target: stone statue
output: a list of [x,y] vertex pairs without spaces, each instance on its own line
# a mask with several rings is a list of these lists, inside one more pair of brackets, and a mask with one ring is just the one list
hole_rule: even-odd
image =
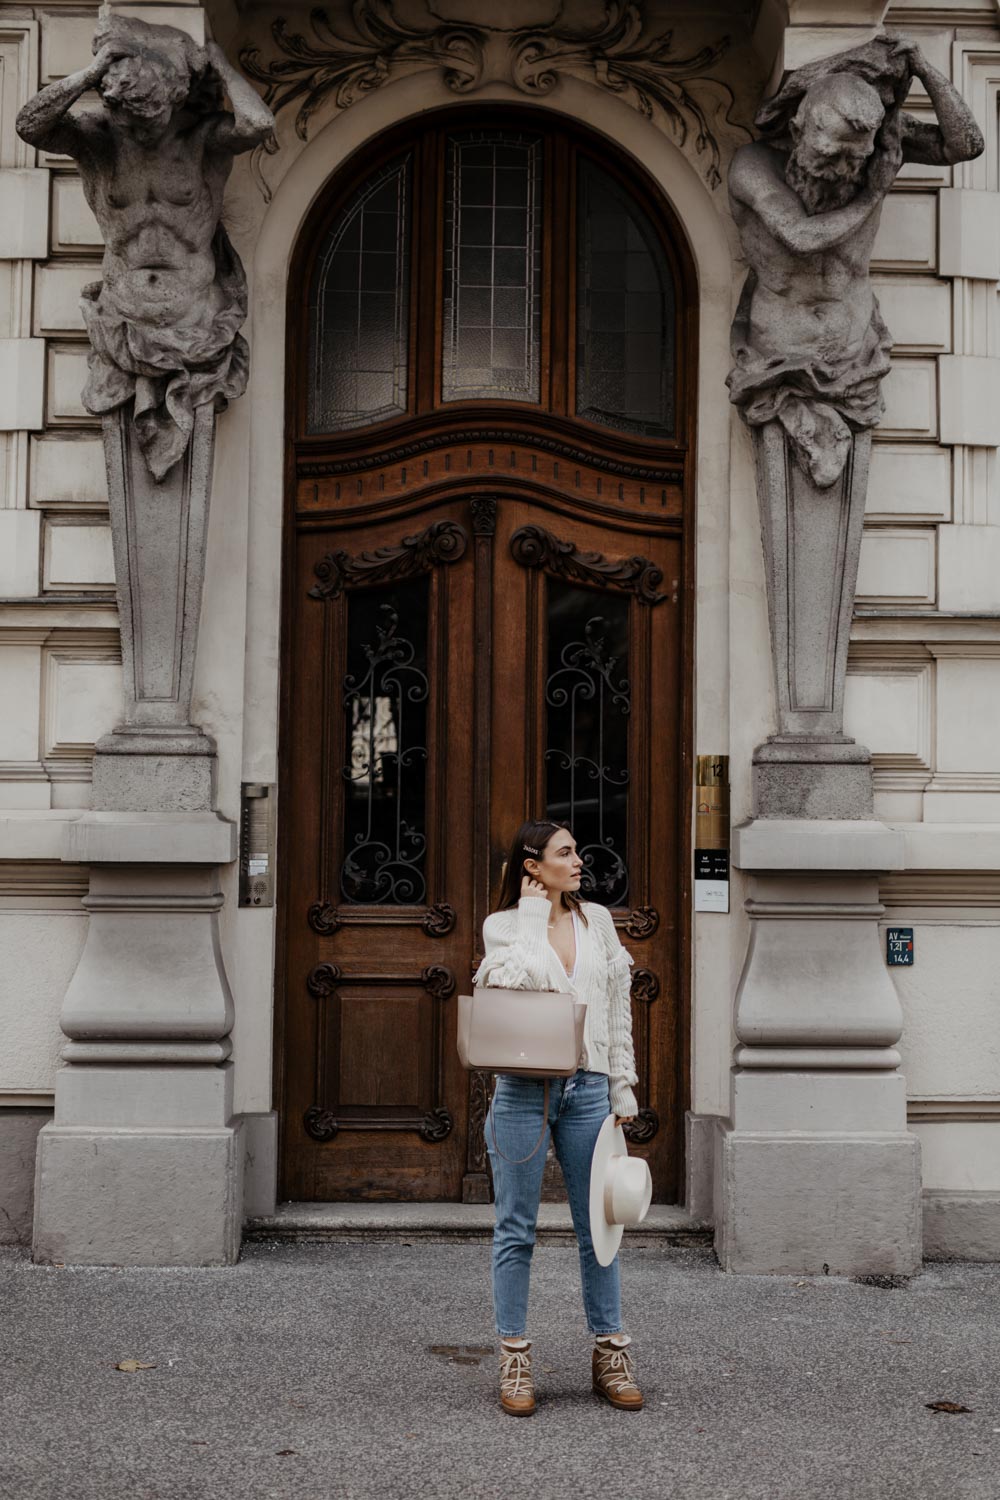
[[[104,416],[134,399],[134,420],[139,444],[154,479],[161,481],[187,452],[196,409],[210,403],[217,412],[246,389],[248,348],[239,331],[248,310],[244,269],[220,222],[224,188],[235,156],[267,139],[275,124],[269,110],[214,43],[202,49],[179,29],[102,15],[95,34],[93,64],[40,90],[19,112],[16,130],[29,144],[72,157],[79,165],[84,191],[104,236],[103,280],[83,288],[83,310],[92,348],[83,402],[89,412]],[[79,96],[96,87],[102,107],[72,112]],[[227,92],[234,112],[222,107]]]
[[[881,380],[889,369],[891,340],[871,285],[869,264],[884,199],[904,161],[941,165],[975,158],[985,148],[982,135],[961,95],[909,39],[884,34],[867,44],[798,69],[755,117],[764,138],[737,150],[729,174],[729,201],[750,268],[732,329],[734,366],[728,379],[730,397],[752,429],[777,420],[786,433],[797,462],[820,490],[833,485],[844,470],[854,433],[876,426],[882,414]],[[923,82],[937,115],[938,124],[922,123],[901,109],[914,76]]]

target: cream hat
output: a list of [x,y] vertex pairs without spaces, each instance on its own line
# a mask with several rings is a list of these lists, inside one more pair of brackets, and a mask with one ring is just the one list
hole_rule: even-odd
[[590,1227],[596,1258],[601,1265],[609,1265],[617,1254],[625,1225],[638,1225],[645,1217],[651,1203],[652,1183],[648,1164],[641,1158],[629,1158],[623,1130],[611,1113],[602,1125],[593,1152],[590,1183]]

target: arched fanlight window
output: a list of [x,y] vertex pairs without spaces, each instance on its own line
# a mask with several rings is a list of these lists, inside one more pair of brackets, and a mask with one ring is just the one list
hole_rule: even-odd
[[309,302],[310,349],[309,354],[308,432],[319,433],[362,426],[405,413],[407,407],[410,202],[410,156],[390,164],[365,184],[348,202],[324,238],[315,264]]
[[654,437],[669,437],[675,434],[674,385],[675,351],[675,312],[673,283],[660,239],[640,207],[611,177],[586,158],[579,159],[577,257],[577,414],[600,424]]
[[424,134],[410,130],[387,164],[360,181],[326,226],[310,259],[305,433],[315,437],[450,409],[457,403],[515,403],[653,441],[684,438],[678,413],[677,249],[639,185],[632,189],[625,174],[598,165],[585,144],[561,130],[511,128],[499,120],[477,129],[434,125]]

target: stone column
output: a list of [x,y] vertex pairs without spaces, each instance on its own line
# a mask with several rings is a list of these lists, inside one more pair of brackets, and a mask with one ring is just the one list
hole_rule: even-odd
[[[777,730],[753,754],[752,820],[734,831],[733,864],[750,875],[750,942],[737,994],[730,1113],[716,1138],[716,1244],[724,1267],[745,1271],[911,1274],[921,1263],[919,1142],[906,1129],[905,1083],[898,1070],[902,1016],[878,943],[878,875],[903,867],[902,836],[874,820],[870,754],[843,734],[844,683],[865,504],[871,435],[884,409],[880,392],[892,345],[871,284],[869,264],[885,196],[905,160],[966,160],[982,153],[983,137],[962,98],[910,40],[879,34],[858,48],[813,53],[756,112],[761,138],[734,153],[728,194],[749,270],[733,325],[729,394],[753,434],[777,708]],[[923,81],[939,122],[921,133],[904,106],[914,78]]]
[[730,1115],[718,1137],[716,1164],[716,1247],[722,1266],[732,1271],[908,1275],[920,1268],[920,1143],[907,1131],[905,1081],[899,1070],[900,1005],[880,952],[878,875],[903,866],[903,836],[872,820],[757,819],[734,831],[734,865],[750,874],[751,939],[737,993]]
[[[216,417],[246,386],[249,350],[238,331],[246,315],[247,289],[242,266],[220,222],[229,159],[263,140],[274,126],[270,112],[207,36],[201,7],[181,4],[141,11],[131,5],[101,7],[90,65],[49,85],[23,107],[17,129],[35,145],[75,156],[107,243],[101,282],[85,290],[82,306],[92,346],[83,403],[102,418],[124,667],[123,720],[96,748],[91,810],[68,827],[63,858],[90,866],[88,938],[62,1008],[63,1046],[53,1121],[39,1133],[33,1256],[43,1262],[150,1265],[230,1263],[238,1257],[242,1219],[242,1124],[234,1114],[230,1034],[235,1012],[219,946],[220,866],[236,858],[236,827],[215,812],[215,744],[192,720],[192,692],[204,576]],[[73,106],[92,90],[104,106],[104,150],[91,150]],[[165,170],[170,173],[173,196],[157,194]],[[200,143],[212,132],[211,171]],[[201,207],[193,220],[184,204],[196,198]]]

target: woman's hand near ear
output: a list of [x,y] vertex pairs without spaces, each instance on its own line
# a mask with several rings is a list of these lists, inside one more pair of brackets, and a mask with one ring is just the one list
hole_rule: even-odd
[[527,897],[538,898],[548,900],[548,893],[544,885],[536,880],[525,874],[522,879],[521,892],[521,898]]

